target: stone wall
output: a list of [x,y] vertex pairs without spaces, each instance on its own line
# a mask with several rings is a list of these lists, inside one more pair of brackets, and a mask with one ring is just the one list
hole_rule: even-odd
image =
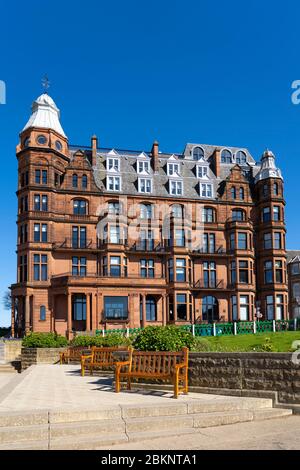
[[67,348],[22,348],[22,351],[21,355],[22,359],[22,370],[23,370],[34,364],[54,364],[59,363],[60,359],[60,352],[64,351]]
[[20,360],[21,350],[22,341],[20,340],[4,340],[0,341],[0,363],[8,363]]
[[199,387],[217,389],[225,389],[249,391],[267,391],[278,392],[278,398],[279,402],[300,404],[300,364],[292,363],[292,353],[190,353],[189,368],[189,385]]

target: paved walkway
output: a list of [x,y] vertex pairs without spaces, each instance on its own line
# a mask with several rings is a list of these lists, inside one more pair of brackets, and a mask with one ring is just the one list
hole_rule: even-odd
[[[151,404],[155,405],[170,402],[174,403],[171,392],[166,391],[140,390],[138,394],[135,389],[131,392],[125,391],[116,395],[111,386],[112,378],[103,376],[80,376],[80,367],[76,365],[45,365],[33,366],[28,370],[19,375],[19,383],[4,397],[0,395],[0,411],[42,410],[61,409],[84,409],[100,407],[113,407],[124,404],[144,405]],[[218,395],[189,393],[188,398],[182,394],[176,402],[195,400],[201,401],[214,400],[228,400],[232,398]]]
[[169,438],[165,437],[151,440],[104,447],[108,450],[238,450],[300,450],[300,416],[292,416],[287,418],[274,419],[270,420],[249,422],[203,429],[194,434],[182,435],[178,438],[173,437]]

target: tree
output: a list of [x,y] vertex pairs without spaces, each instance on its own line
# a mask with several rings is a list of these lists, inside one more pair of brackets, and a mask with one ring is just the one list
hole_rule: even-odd
[[11,292],[8,290],[4,293],[3,298],[3,303],[5,310],[11,310],[12,303]]

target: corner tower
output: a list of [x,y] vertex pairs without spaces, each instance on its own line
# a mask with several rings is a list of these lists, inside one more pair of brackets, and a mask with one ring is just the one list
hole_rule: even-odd
[[68,139],[60,123],[60,112],[52,98],[45,92],[33,102],[31,116],[20,134],[20,140],[16,150],[18,162],[18,187],[17,191],[18,203],[18,212],[17,225],[18,229],[17,260],[18,269],[17,276],[17,283],[12,286],[12,331],[14,335],[21,336],[37,329],[38,322],[40,331],[51,331],[51,307],[48,300],[49,279],[48,274],[51,270],[51,263],[52,259],[50,237],[53,221],[53,215],[56,209],[54,195],[64,179],[65,168],[69,161]]
[[257,206],[256,227],[257,271],[257,296],[259,309],[265,320],[277,320],[288,318],[288,292],[286,258],[286,246],[285,237],[286,233],[284,209],[285,205],[283,180],[280,169],[276,167],[274,154],[270,150],[266,150],[262,155],[260,168],[255,178],[255,186]]

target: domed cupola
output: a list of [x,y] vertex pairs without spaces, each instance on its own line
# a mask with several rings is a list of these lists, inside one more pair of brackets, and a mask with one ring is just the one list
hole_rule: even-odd
[[32,105],[32,113],[27,123],[23,129],[22,132],[30,128],[38,128],[49,129],[53,130],[62,136],[67,138],[64,132],[60,123],[60,112],[52,98],[46,93],[44,93],[34,101]]
[[255,183],[262,180],[269,178],[278,178],[283,179],[282,176],[281,171],[280,169],[276,167],[274,154],[269,150],[266,150],[263,154],[261,160],[261,166],[255,178]]

